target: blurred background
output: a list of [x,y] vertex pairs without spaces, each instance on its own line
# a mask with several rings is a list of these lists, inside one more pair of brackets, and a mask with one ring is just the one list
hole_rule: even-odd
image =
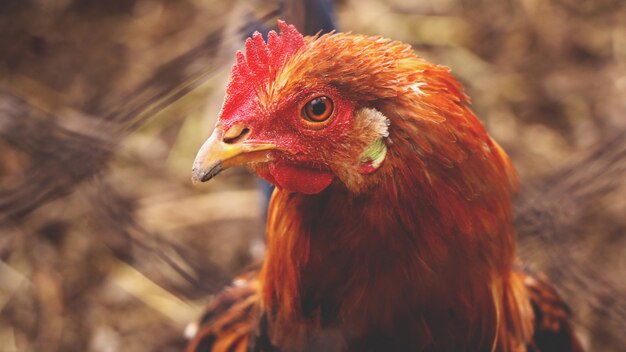
[[263,256],[264,194],[256,179],[244,169],[229,170],[210,183],[195,187],[190,182],[191,163],[201,142],[209,135],[218,113],[234,53],[254,30],[273,29],[279,16],[313,33],[321,12],[342,31],[385,36],[412,44],[416,51],[433,62],[448,65],[465,86],[476,111],[494,138],[511,154],[524,186],[516,202],[520,257],[529,268],[548,275],[572,307],[583,342],[593,351],[622,351],[626,349],[626,175],[626,2],[619,0],[401,0],[279,1],[155,0],[0,0],[0,351],[180,351],[185,343],[185,326],[196,318],[209,298],[243,268]]

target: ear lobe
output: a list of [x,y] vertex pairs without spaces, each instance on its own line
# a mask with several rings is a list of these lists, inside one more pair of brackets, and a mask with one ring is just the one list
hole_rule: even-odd
[[361,154],[357,171],[361,174],[366,175],[374,172],[380,167],[386,156],[387,151],[387,147],[384,140],[389,136],[388,128],[390,124],[389,119],[382,113],[376,109],[368,108],[363,108],[355,114],[356,122],[359,126],[357,128],[361,131],[366,131],[369,136],[370,144],[365,148]]
[[359,173],[365,175],[370,174],[377,170],[380,167],[386,156],[387,148],[382,136],[364,150],[361,156],[360,164],[357,170]]

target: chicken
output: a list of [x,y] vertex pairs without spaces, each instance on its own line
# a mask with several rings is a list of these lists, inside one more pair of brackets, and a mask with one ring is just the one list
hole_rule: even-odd
[[280,35],[270,31],[267,44],[258,32],[246,41],[245,55],[239,51],[216,128],[200,150],[193,167],[193,181],[207,181],[229,166],[246,165],[277,187],[270,202],[267,229],[267,254],[260,270],[247,273],[215,297],[201,321],[198,332],[187,349],[192,351],[582,351],[569,322],[569,311],[549,284],[522,271],[516,263],[511,198],[518,186],[515,171],[506,154],[490,136],[470,109],[462,88],[445,67],[431,64],[414,53],[409,45],[379,37],[339,33],[304,38],[294,27],[279,21]]

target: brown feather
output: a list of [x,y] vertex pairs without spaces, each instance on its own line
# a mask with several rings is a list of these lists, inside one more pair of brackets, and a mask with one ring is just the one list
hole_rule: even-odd
[[[256,103],[266,117],[299,92],[328,85],[354,104],[354,111],[373,108],[391,121],[384,141],[388,153],[379,169],[354,183],[349,176],[338,179],[320,193],[311,195],[277,189],[272,198],[268,214],[266,259],[258,277],[258,289],[238,302],[256,301],[261,315],[249,315],[255,324],[238,325],[246,309],[237,304],[229,305],[226,322],[215,320],[204,334],[217,337],[213,350],[244,341],[240,331],[259,331],[268,340],[263,346],[279,346],[282,351],[524,351],[533,344],[534,327],[534,314],[543,313],[542,297],[530,295],[525,276],[513,270],[515,247],[511,199],[518,186],[514,169],[506,154],[491,138],[468,106],[468,99],[447,68],[430,64],[413,53],[408,45],[381,38],[339,33],[305,40],[304,45],[287,58],[281,57],[282,67],[271,67],[266,80],[257,80],[254,87]],[[299,149],[301,154],[314,154],[332,170],[347,170],[376,136],[361,123],[352,123],[335,135],[320,137]],[[264,171],[265,164],[255,165],[257,171]]]

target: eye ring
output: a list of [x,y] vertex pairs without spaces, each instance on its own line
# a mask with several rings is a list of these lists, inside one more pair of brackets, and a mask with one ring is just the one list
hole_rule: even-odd
[[328,121],[334,112],[334,105],[332,101],[329,97],[325,96],[319,96],[310,100],[306,103],[302,109],[302,116],[308,123],[313,124],[319,124]]

